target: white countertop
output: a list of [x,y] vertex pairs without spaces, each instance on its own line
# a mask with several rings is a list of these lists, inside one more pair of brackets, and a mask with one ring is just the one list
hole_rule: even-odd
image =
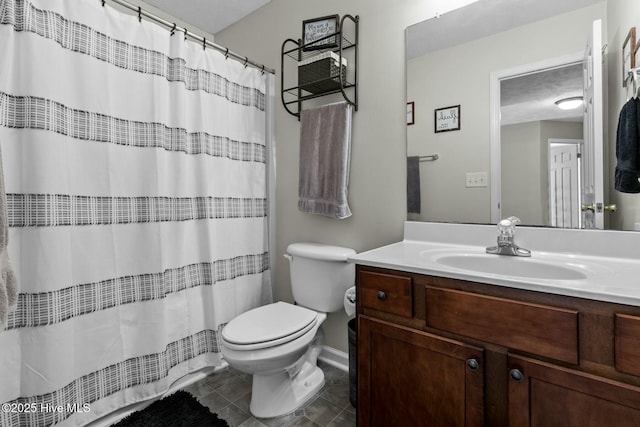
[[[541,267],[550,266],[580,272],[584,277],[573,279],[551,279],[536,277],[522,277],[510,274],[500,274],[450,266],[438,261],[444,256],[455,255],[470,256],[481,260],[485,255],[485,247],[494,245],[498,231],[494,226],[427,223],[414,223],[406,222],[404,241],[350,256],[349,261],[363,265],[490,284],[508,287],[631,305],[640,306],[640,233],[608,232],[577,230],[556,230],[521,227],[516,232],[516,243],[532,252],[531,258],[512,257],[503,255],[486,255],[487,258],[500,257],[499,263],[538,263]],[[522,241],[530,244],[520,243],[518,236]]]

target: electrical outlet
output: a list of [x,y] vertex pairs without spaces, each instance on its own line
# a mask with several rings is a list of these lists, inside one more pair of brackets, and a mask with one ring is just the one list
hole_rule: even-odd
[[466,187],[488,187],[488,177],[486,172],[471,172],[466,174]]

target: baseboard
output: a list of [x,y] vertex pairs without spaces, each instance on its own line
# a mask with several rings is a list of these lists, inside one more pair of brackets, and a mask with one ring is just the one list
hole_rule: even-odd
[[318,358],[323,362],[343,371],[348,372],[349,368],[349,357],[348,353],[341,351],[331,347],[325,345],[322,350]]

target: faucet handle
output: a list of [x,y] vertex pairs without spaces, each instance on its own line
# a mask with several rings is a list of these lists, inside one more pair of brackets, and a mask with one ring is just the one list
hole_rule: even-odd
[[498,224],[498,228],[501,235],[513,236],[515,232],[515,226],[521,222],[520,219],[514,216],[501,220]]
[[511,221],[514,226],[520,224],[521,222],[521,221],[518,217],[514,216],[510,216],[512,217],[506,218],[510,221]]
[[497,227],[498,225],[499,233],[497,239],[497,246],[490,247],[486,248],[486,252],[491,254],[516,256],[525,257],[530,257],[531,253],[529,250],[520,248],[514,241],[515,226],[520,223],[520,219],[514,216],[506,218],[498,222]]

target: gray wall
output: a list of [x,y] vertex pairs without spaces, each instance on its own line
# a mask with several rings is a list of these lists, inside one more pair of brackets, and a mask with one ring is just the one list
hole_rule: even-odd
[[[408,0],[398,3],[381,0],[320,1],[300,0],[272,0],[269,4],[216,35],[216,42],[279,70],[281,44],[287,38],[301,37],[302,20],[338,13],[360,15],[360,109],[354,113],[350,193],[349,199],[353,217],[341,221],[300,213],[297,208],[299,122],[283,110],[280,102],[276,102],[277,154],[277,195],[276,282],[274,286],[274,299],[292,301],[288,267],[281,255],[289,243],[300,241],[313,241],[348,246],[359,252],[402,239],[402,224],[406,217],[406,180],[405,71],[404,30],[407,26],[472,2],[468,0]],[[609,74],[621,75],[619,49],[630,26],[640,26],[640,4],[635,0],[608,0],[607,15],[623,23],[607,25]],[[329,316],[325,324],[328,345],[343,351],[347,350],[346,315],[340,313]],[[617,194],[613,200],[624,206],[617,220],[621,227],[640,220],[638,196]],[[624,93],[618,81],[610,84],[609,95],[611,103],[609,110],[609,140],[615,142],[615,127],[618,112],[624,101]],[[521,53],[528,63],[548,56],[525,48]],[[488,129],[488,102],[486,109],[477,113],[486,117]],[[572,33],[565,33],[560,41],[571,39]],[[280,90],[278,72],[276,91]],[[508,63],[498,68],[508,68]]]
[[582,122],[544,121],[537,121],[504,126],[501,127],[501,156],[502,162],[501,169],[502,177],[501,196],[502,212],[504,217],[515,215],[521,219],[523,224],[541,226],[549,225],[549,188],[548,169],[549,147],[548,140],[552,138],[565,139],[583,139]]
[[[299,121],[285,111],[280,101],[276,103],[277,208],[276,221],[276,282],[274,286],[274,299],[292,301],[288,266],[282,255],[291,242],[308,241],[340,245],[352,248],[359,252],[401,240],[406,213],[405,46],[404,31],[407,26],[470,2],[445,0],[438,1],[408,0],[399,3],[382,0],[327,0],[321,1],[299,0],[274,0],[241,21],[216,35],[216,42],[278,70],[276,92],[280,92],[280,50],[284,39],[301,37],[302,20],[334,14],[360,15],[360,30],[359,109],[353,116],[352,148],[349,193],[349,203],[354,216],[344,220],[337,220],[298,212],[297,206],[299,145]],[[343,313],[330,314],[324,325],[327,345],[347,352],[347,316]]]
[[[615,140],[619,113],[626,100],[626,90],[622,86],[622,66],[621,51],[623,42],[631,27],[636,27],[636,37],[640,39],[640,2],[636,0],[608,0],[607,5],[607,16],[609,21],[608,30],[608,46],[607,51],[608,63],[608,115],[605,108],[605,119],[608,119],[608,131],[606,136],[609,141],[609,151],[604,153],[608,156],[608,163],[609,169],[604,172],[613,177],[616,162],[615,151]],[[605,192],[605,203],[616,203],[619,211],[608,215],[610,229],[627,230],[634,230],[634,223],[640,223],[640,194],[630,194],[620,193],[613,189],[613,178],[608,190],[609,198]]]
[[501,209],[503,217],[514,216],[519,217],[523,224],[532,225],[543,225],[545,221],[542,210],[541,203],[542,198],[540,180],[542,171],[541,156],[542,147],[540,143],[541,122],[537,121],[504,126],[501,127]]

